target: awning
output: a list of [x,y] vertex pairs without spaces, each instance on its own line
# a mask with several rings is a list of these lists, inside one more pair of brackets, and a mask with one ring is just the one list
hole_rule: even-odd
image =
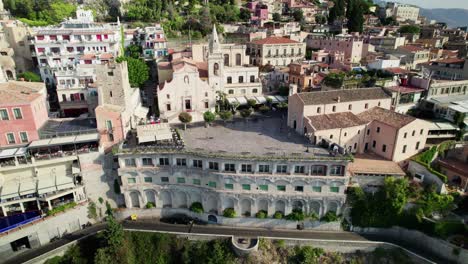
[[236,99],[239,103],[241,105],[247,105],[248,103],[246,98],[244,97],[236,97]]
[[272,101],[272,103],[277,103],[280,101],[274,96],[267,96],[268,99],[269,97]]
[[65,137],[60,137],[52,138],[49,143],[49,146],[53,146],[64,145],[74,144],[75,138],[77,136],[69,136]]
[[140,136],[139,138],[138,136],[138,141],[139,143],[154,142],[156,140],[155,137],[156,136]]
[[50,141],[52,140],[50,139],[41,139],[43,140],[38,140],[34,141],[29,144],[28,148],[38,148],[48,146]]
[[139,143],[152,142],[161,140],[165,140],[172,139],[172,132],[170,128],[167,124],[152,124],[150,125],[145,125],[137,126],[137,133],[138,141]]
[[280,102],[286,102],[287,101],[287,97],[285,96],[275,96],[278,100]]
[[236,98],[230,97],[231,98],[226,98],[230,105],[231,104],[235,102],[237,102]]
[[62,190],[76,187],[73,181],[73,177],[63,175],[61,176],[57,176],[56,179],[56,184],[57,190]]
[[255,98],[259,104],[265,104],[267,101],[268,100],[264,97],[262,96],[259,96],[255,97]]
[[79,143],[94,142],[99,141],[99,134],[97,133],[93,133],[91,134],[84,134],[76,136],[74,143]]
[[20,196],[19,195],[19,183],[16,181],[7,181],[2,187],[1,192],[1,196],[0,196],[2,200],[5,199],[7,199]]
[[26,195],[36,193],[36,182],[34,179],[30,178],[31,179],[25,179],[20,182],[19,190],[19,194],[22,195]]
[[172,133],[169,128],[168,130],[158,132],[157,134],[156,132],[156,139],[157,141],[162,140],[172,140],[173,136],[172,137]]
[[57,189],[55,185],[55,177],[53,176],[42,176],[44,177],[40,177],[38,181],[38,191],[37,189],[38,194],[42,194],[54,191],[58,190]]
[[147,115],[149,111],[149,109],[140,105],[138,105],[136,109],[134,111],[134,115],[140,118],[145,119],[146,119]]
[[22,148],[12,148],[10,149],[6,149],[0,150],[0,159],[9,158],[17,156],[21,156],[25,154],[15,154],[18,153]]

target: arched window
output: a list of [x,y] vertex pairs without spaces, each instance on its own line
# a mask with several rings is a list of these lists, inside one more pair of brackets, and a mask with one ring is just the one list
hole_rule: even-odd
[[224,54],[224,66],[229,66],[229,55],[228,54]]
[[185,75],[184,78],[184,83],[189,84],[189,79],[188,75]]
[[236,56],[236,66],[240,66],[241,64],[241,54],[237,53]]
[[218,75],[219,73],[219,64],[218,63],[214,63],[213,68],[213,73],[214,75]]

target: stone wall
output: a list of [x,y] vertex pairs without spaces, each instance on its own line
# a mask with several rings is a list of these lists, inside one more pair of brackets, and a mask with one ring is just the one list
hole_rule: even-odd
[[61,213],[54,216],[44,218],[8,232],[2,234],[0,238],[0,260],[5,260],[14,256],[22,252],[22,251],[14,252],[10,244],[10,243],[23,237],[27,237],[32,248],[36,248],[49,243],[52,239],[61,237],[65,234],[74,232],[81,229],[81,225],[85,224],[89,221],[87,215],[87,202],[63,213]]
[[[217,223],[225,226],[246,227],[253,227],[275,229],[297,229],[297,225],[302,222],[283,220],[285,219],[274,219],[270,218],[264,219],[260,219],[252,217],[244,217],[228,218],[221,216],[215,215]],[[200,219],[204,221],[208,221],[208,217],[212,214],[200,214],[192,212],[187,209],[173,209],[169,208],[161,209],[157,208],[149,209],[143,209],[133,208],[121,211],[115,216],[119,219],[128,219],[132,214],[136,214],[139,219],[150,219],[162,217],[168,217],[175,214],[184,214],[194,218]],[[304,221],[303,224],[305,229],[329,231],[342,231],[340,222],[331,222],[329,223],[317,221]]]
[[[380,236],[405,244],[414,243],[413,246],[417,246],[420,250],[431,253],[438,256],[439,258],[449,260],[458,263],[468,263],[468,250],[462,249],[443,240],[429,236],[421,232],[414,230],[409,230],[401,227],[383,228],[365,228],[353,227],[352,231],[363,234],[376,235]],[[458,254],[454,254],[454,250],[458,249],[461,252]]]

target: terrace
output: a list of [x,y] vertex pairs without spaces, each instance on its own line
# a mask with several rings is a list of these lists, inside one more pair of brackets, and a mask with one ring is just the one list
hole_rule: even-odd
[[209,127],[199,126],[194,126],[185,130],[178,130],[170,128],[172,137],[165,140],[155,140],[138,143],[135,137],[135,133],[130,133],[119,152],[124,153],[132,153],[135,149],[145,152],[177,152],[190,154],[193,153],[200,155],[209,157],[249,159],[253,160],[272,159],[289,159],[293,160],[324,159],[349,159],[350,156],[341,155],[328,149],[311,144],[307,138],[298,134],[286,126],[286,120],[282,118],[273,117],[262,119],[253,119],[242,122],[232,122],[226,123],[216,122]]

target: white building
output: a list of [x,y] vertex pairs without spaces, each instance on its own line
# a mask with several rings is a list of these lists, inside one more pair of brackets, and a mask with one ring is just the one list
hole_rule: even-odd
[[[208,128],[198,127],[176,132],[167,127],[155,125],[156,135],[169,135],[160,139],[166,142],[166,148],[160,148],[154,138],[149,143],[144,135],[134,134],[141,144],[136,144],[135,138],[130,138],[120,147],[118,155],[120,167],[118,173],[122,180],[122,190],[127,208],[144,208],[147,203],[151,203],[158,208],[163,208],[169,212],[173,209],[188,208],[195,202],[201,203],[205,213],[210,214],[213,222],[228,208],[233,208],[239,217],[253,217],[258,211],[265,211],[269,217],[278,212],[287,215],[294,209],[299,209],[306,213],[314,213],[320,217],[331,211],[341,215],[346,197],[345,190],[349,180],[347,167],[350,160],[345,155],[330,156],[327,150],[314,146],[306,153],[304,145],[308,140],[304,137],[287,131],[286,124],[276,118],[248,124],[241,122],[230,124],[229,127],[219,126]],[[168,141],[174,146],[169,149]],[[184,143],[180,143],[179,134]]]
[[142,48],[145,60],[151,60],[160,58],[168,55],[167,42],[165,34],[163,29],[160,24],[155,24],[154,26],[146,27],[143,29],[139,29],[137,33],[137,40],[140,44]]
[[[92,95],[93,90],[89,91],[87,84],[92,77],[88,76],[88,72],[77,70],[79,64],[97,64],[106,63],[120,54],[120,22],[108,24],[99,24],[94,22],[93,16],[91,11],[77,9],[77,19],[70,19],[62,23],[57,27],[53,26],[34,29],[34,37],[32,41],[34,45],[34,51],[32,55],[37,61],[42,79],[49,85],[57,87],[58,99],[64,114],[67,116],[76,116],[83,113],[88,112],[89,106],[82,103],[78,104],[69,104],[70,100],[79,101]],[[83,77],[80,72],[87,72]],[[67,100],[64,102],[64,94]],[[73,92],[69,90],[73,88]],[[70,94],[74,95],[70,98]]]
[[408,4],[404,4],[393,2],[388,2],[386,6],[385,13],[385,17],[389,17],[390,16],[394,17],[397,21],[407,21],[407,20],[415,22],[418,21],[419,13],[420,9],[416,6]]

